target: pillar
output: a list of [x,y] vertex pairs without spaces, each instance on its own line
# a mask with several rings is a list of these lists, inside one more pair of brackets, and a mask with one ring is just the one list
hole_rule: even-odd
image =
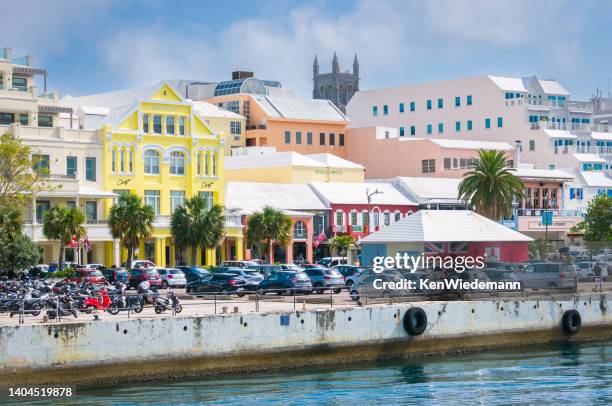
[[313,252],[312,239],[309,239],[306,243],[306,262],[309,263],[313,263]]
[[[202,264],[202,256],[201,254],[202,250],[197,248],[196,249],[197,252],[195,257],[196,259],[196,264],[194,265],[201,266]],[[192,250],[195,248],[191,248],[189,250],[190,258],[191,260]],[[207,256],[206,260],[208,263],[208,253],[205,255]]]
[[237,237],[239,238],[236,238],[235,246],[236,252],[236,260],[240,261],[243,260],[244,257],[243,252],[243,238],[241,237]]
[[269,249],[269,262],[270,264],[274,264],[274,255],[273,244],[270,244]]
[[286,263],[288,264],[292,264],[293,262],[293,244],[291,243],[285,247],[286,253]]
[[120,244],[118,239],[114,239],[112,243],[113,247],[113,262],[116,266],[120,266],[121,262],[121,249]]
[[169,262],[172,267],[174,267],[177,265],[176,262],[176,246],[173,244],[171,244],[170,247],[170,258]]
[[206,264],[204,265],[211,266],[216,266],[216,253],[214,248],[207,248],[206,251]]
[[[138,254],[138,259],[145,259],[145,250],[144,245],[145,247],[145,240],[142,238],[141,237],[139,241]],[[134,253],[134,258],[136,257],[136,253]]]
[[221,258],[224,260],[229,260],[232,258],[229,258],[229,249],[228,251],[229,239],[227,238],[222,242],[221,247]]
[[155,238],[155,243],[154,247],[155,247],[154,253],[155,259],[155,264],[159,266],[165,266],[165,239],[163,238]]

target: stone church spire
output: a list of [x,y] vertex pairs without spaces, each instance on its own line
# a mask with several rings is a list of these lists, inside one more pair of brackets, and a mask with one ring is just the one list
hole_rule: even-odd
[[337,54],[336,56],[336,52],[334,52],[332,63],[332,73],[339,73],[340,71],[340,69]]
[[319,74],[319,65],[316,53],[315,55],[313,65],[313,78],[316,78]]
[[353,64],[353,74],[357,76],[358,78],[359,74],[359,64],[356,52],[355,54]]

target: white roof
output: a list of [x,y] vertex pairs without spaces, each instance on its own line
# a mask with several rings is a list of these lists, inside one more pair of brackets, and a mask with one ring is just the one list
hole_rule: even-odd
[[523,92],[528,92],[524,85],[522,78],[507,77],[491,76],[487,76],[502,90],[506,91]]
[[257,182],[236,182],[230,181],[226,183],[226,207],[232,209],[239,209],[245,213],[251,213],[263,209],[264,206],[271,206],[278,209],[294,211],[313,210],[324,210],[326,207],[311,188],[305,184],[255,183]]
[[328,153],[321,153],[319,154],[307,154],[306,156],[322,163],[326,166],[335,168],[356,169],[364,169],[364,166],[354,162],[341,158],[336,155]]
[[568,96],[571,94],[556,80],[538,80],[544,92],[544,93],[554,95],[563,95]]
[[61,100],[62,104],[70,106],[108,107],[132,106],[138,98],[149,98],[161,85],[161,83],[154,86],[150,86],[138,88],[128,89],[111,92],[102,93],[86,96],[75,97],[67,96]]
[[78,108],[85,114],[90,115],[96,115],[105,116],[109,113],[111,109],[108,107],[86,106],[82,106]]
[[612,133],[596,132],[592,132],[590,135],[592,139],[602,141],[612,141]]
[[515,149],[507,143],[503,142],[483,141],[468,140],[450,139],[429,139],[433,142],[442,148],[457,149],[474,149],[497,150],[509,151]]
[[365,183],[349,182],[310,182],[309,184],[317,194],[327,205],[336,204],[368,204],[367,193],[371,193],[378,189],[383,193],[371,195],[371,205],[410,205],[417,206],[418,204],[405,196],[396,188],[390,183],[373,183],[369,182]]
[[344,122],[348,120],[344,114],[329,100],[307,99],[291,97],[252,95],[253,98],[269,117],[276,118],[299,119],[308,120],[335,121]]
[[564,130],[544,129],[543,131],[551,138],[556,139],[560,138],[565,139],[577,139],[578,137],[572,134],[568,131]]
[[520,166],[519,168],[512,169],[512,172],[517,176],[523,179],[539,179],[562,180],[571,180],[575,178],[568,173],[561,170],[555,169],[544,169],[532,168]]
[[230,170],[235,169],[282,166],[292,166],[311,167],[322,168],[326,166],[320,162],[306,155],[291,151],[285,152],[278,152],[259,154],[244,155],[228,156],[224,158],[224,168]]
[[193,106],[196,111],[204,118],[209,117],[228,118],[241,119],[245,119],[245,117],[241,115],[219,107],[214,104],[202,101],[193,101]]
[[421,242],[487,242],[491,241],[520,242],[530,242],[531,238],[491,220],[468,210],[420,210],[414,214],[407,216],[388,226],[361,239],[358,243],[383,243],[394,242],[398,243]]
[[39,196],[48,197],[70,197],[77,196],[81,197],[100,198],[109,198],[117,196],[117,194],[107,191],[94,188],[88,187],[79,186],[78,191],[69,191],[60,189],[48,191],[42,191],[36,194]]
[[606,160],[595,154],[579,153],[573,153],[573,156],[580,162],[591,162],[604,163],[607,161]]
[[440,178],[418,177],[397,177],[394,181],[399,187],[405,190],[420,203],[442,203],[446,202],[453,203],[459,203],[458,191],[459,185],[462,180],[461,178]]
[[612,187],[612,179],[607,176],[604,172],[596,171],[591,171],[587,172],[583,171],[580,171],[580,174],[587,186],[596,187]]

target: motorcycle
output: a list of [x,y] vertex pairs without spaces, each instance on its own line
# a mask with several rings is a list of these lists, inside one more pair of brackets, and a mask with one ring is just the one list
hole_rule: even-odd
[[167,310],[174,310],[174,312],[179,313],[182,311],[182,305],[179,303],[179,299],[174,291],[169,291],[166,298],[159,296],[155,298],[155,310],[154,308],[156,314],[160,314]]
[[67,316],[71,315],[76,318],[78,317],[77,312],[74,305],[74,301],[69,297],[65,297],[61,299],[55,298],[50,298],[46,301],[47,313],[48,319],[52,320],[59,316]]
[[120,287],[116,285],[115,293],[112,297],[111,302],[107,310],[110,314],[115,315],[122,311],[127,311],[131,310],[137,313],[142,312],[143,308],[143,303],[142,298],[138,295],[125,295],[125,285],[119,283]]
[[91,295],[83,300],[81,310],[88,314],[89,314],[94,310],[104,310],[108,309],[110,304],[111,304],[111,300],[107,293],[106,289],[100,289],[100,291]]

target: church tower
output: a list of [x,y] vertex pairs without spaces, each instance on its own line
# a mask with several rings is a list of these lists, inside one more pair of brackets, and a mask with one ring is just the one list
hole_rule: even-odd
[[321,73],[316,54],[313,63],[313,99],[326,99],[332,101],[344,114],[346,111],[346,106],[355,92],[359,90],[359,64],[357,54],[355,54],[352,72],[347,71],[341,72],[338,58],[335,51],[332,58],[332,68],[330,73]]

